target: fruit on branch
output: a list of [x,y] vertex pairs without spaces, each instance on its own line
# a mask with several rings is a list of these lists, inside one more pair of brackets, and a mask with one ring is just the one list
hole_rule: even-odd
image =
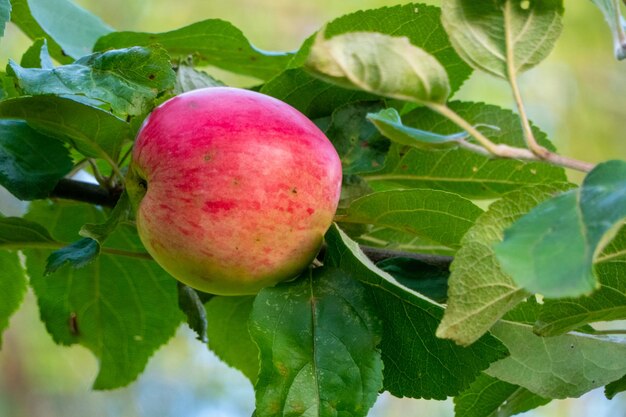
[[134,147],[126,185],[136,216],[139,235],[147,250],[164,269],[183,283],[205,292],[226,295],[254,294],[264,287],[294,277],[309,265],[320,248],[324,234],[332,222],[339,198],[342,177],[340,160],[331,143],[313,123],[291,106],[263,94],[237,88],[215,87],[188,92],[168,100],[153,111],[140,129]]

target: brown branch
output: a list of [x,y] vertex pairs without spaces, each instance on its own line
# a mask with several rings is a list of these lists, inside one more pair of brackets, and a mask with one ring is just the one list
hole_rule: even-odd
[[122,190],[120,189],[108,190],[96,184],[89,183],[65,178],[60,180],[50,194],[49,198],[58,198],[84,202],[107,207],[114,207],[120,197]]

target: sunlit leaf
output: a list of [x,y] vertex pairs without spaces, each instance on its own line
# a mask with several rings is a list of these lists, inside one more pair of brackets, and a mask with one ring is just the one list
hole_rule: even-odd
[[458,54],[469,64],[475,68],[506,79],[533,67],[543,60],[551,51],[562,29],[563,0],[545,0],[525,1],[513,0],[491,1],[459,0],[443,0],[442,5],[442,22]]
[[620,9],[619,0],[591,0],[602,12],[611,31],[613,36],[614,48],[616,58],[620,60],[626,59],[626,21],[621,13]]
[[135,46],[149,46],[153,44],[158,44],[165,48],[172,58],[178,57],[182,58],[193,57],[195,65],[212,65],[228,71],[248,75],[262,79],[268,79],[280,72],[286,65],[290,58],[290,54],[262,51],[252,45],[238,28],[225,21],[217,19],[211,19],[198,22],[172,31],[159,33],[135,32],[114,32],[99,39],[93,50],[100,51],[108,49],[117,49]]
[[325,39],[325,35],[320,32],[311,48],[305,67],[314,75],[345,88],[358,89],[378,95],[412,102],[445,103],[450,94],[449,80],[444,67],[429,53],[414,45],[405,37],[396,37],[374,32],[352,32]]
[[0,0],[0,37],[4,36],[4,31],[7,23],[10,19],[11,13],[11,4],[10,0]]
[[92,47],[97,39],[103,35],[113,30],[99,18],[69,0],[11,0],[14,9],[11,17],[13,22],[28,36],[32,39],[45,37],[52,41],[50,50],[53,57],[66,64],[68,56],[76,59],[92,52]]
[[[412,44],[421,48],[436,58],[446,70],[450,84],[451,92],[456,92],[471,73],[471,69],[456,53],[450,42],[441,22],[441,11],[439,7],[418,3],[409,3],[399,5],[368,10],[362,10],[342,16],[328,23],[323,27],[327,38],[352,32],[376,32],[397,37],[407,37]],[[316,36],[315,33],[306,40],[289,64],[289,68],[301,67],[305,63]]]

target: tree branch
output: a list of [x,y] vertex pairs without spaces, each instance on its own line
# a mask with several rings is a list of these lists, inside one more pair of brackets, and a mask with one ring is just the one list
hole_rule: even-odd
[[[59,198],[77,201],[108,207],[114,207],[120,197],[122,190],[120,189],[108,190],[98,185],[65,178],[59,181],[49,196],[51,198]],[[432,266],[448,269],[453,258],[449,256],[444,256],[424,254],[420,254],[409,252],[396,251],[366,246],[360,246],[367,257],[375,263],[390,258],[397,257],[401,257],[413,259],[420,261]],[[323,257],[326,248],[322,248],[319,257]]]
[[118,189],[108,190],[96,184],[89,183],[65,178],[62,178],[57,184],[50,194],[49,198],[60,198],[84,202],[107,207],[114,207],[120,197],[122,190]]

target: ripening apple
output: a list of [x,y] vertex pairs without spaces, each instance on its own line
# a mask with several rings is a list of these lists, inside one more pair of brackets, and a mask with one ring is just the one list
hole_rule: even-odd
[[310,120],[286,103],[260,93],[228,87],[214,87],[188,92],[168,100],[153,111],[140,129],[134,147],[126,185],[136,216],[139,235],[147,250],[162,267],[178,280],[201,291],[224,295],[254,294],[262,288],[296,276],[313,260],[332,221],[338,204],[342,177],[340,160],[332,144]]

